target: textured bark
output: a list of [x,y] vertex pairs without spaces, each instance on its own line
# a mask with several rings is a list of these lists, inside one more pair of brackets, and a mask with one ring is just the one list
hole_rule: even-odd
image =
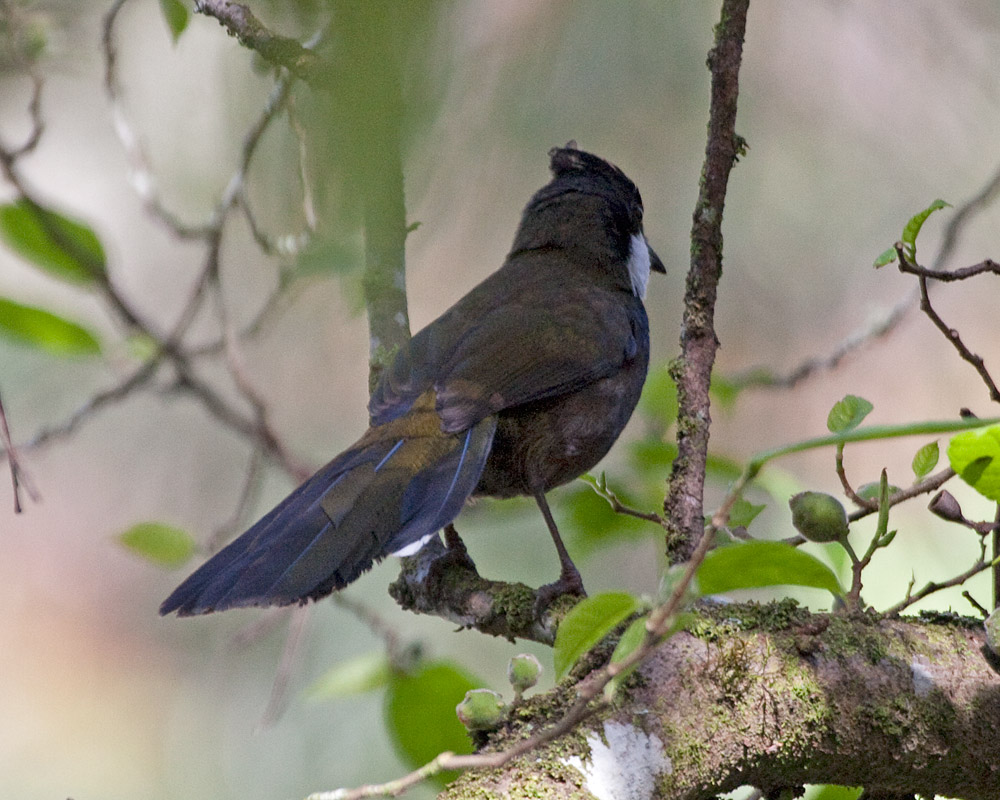
[[[444,797],[575,796],[705,799],[747,784],[769,789],[819,782],[861,786],[881,792],[939,794],[971,800],[996,799],[1000,784],[1000,677],[984,654],[982,628],[914,621],[811,615],[786,603],[771,607],[727,607],[699,617],[690,633],[680,633],[664,644],[631,681],[616,708],[589,719],[571,735],[498,770],[468,773],[445,792]],[[544,704],[538,699],[537,710],[500,738],[515,738],[544,724]],[[628,784],[636,794],[616,794],[613,788]]]
[[401,608],[418,613],[439,616],[464,628],[473,628],[481,632],[511,640],[524,639],[552,645],[558,624],[579,598],[562,596],[550,604],[540,604],[538,591],[524,584],[489,580],[480,576],[464,551],[458,552],[446,549],[439,539],[432,539],[414,556],[403,559],[400,575],[388,590]]
[[670,369],[678,390],[678,453],[669,482],[664,508],[667,519],[667,552],[674,563],[689,560],[704,526],[703,497],[710,424],[709,384],[718,343],[714,327],[715,306],[718,284],[721,278],[723,249],[722,224],[729,174],[742,148],[735,126],[739,88],[738,80],[749,0],[725,0],[708,62],[712,77],[708,137],[698,200],[694,211],[691,238],[691,259],[686,286],[680,356]]

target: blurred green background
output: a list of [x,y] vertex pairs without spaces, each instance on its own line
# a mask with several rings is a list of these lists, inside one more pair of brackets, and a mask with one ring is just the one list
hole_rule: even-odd
[[[380,641],[350,613],[326,601],[310,612],[283,715],[261,725],[288,629],[286,615],[246,610],[191,620],[159,619],[156,606],[185,573],[160,571],[121,549],[113,537],[142,519],[164,520],[207,537],[236,507],[250,449],[188,398],[145,392],[96,415],[71,435],[25,457],[43,500],[15,516],[9,480],[0,483],[0,796],[24,798],[290,798],[316,790],[392,778],[403,770],[383,730],[379,694],[312,703],[301,692],[332,664],[379,647]],[[910,216],[939,196],[957,204],[977,192],[1000,160],[999,7],[995,1],[753,2],[744,59],[738,128],[751,147],[732,176],[724,226],[726,259],[718,311],[719,371],[728,375],[760,364],[783,373],[876,320],[914,288],[892,268],[870,268]],[[571,139],[620,165],[643,190],[648,238],[670,270],[649,284],[654,365],[676,354],[690,221],[704,146],[708,85],[704,61],[718,9],[714,2],[468,2],[385,5],[418,29],[402,59],[408,116],[403,145],[408,221],[422,223],[406,242],[412,329],[419,329],[501,263],[526,199],[547,180],[547,149]],[[146,214],[128,182],[126,161],[102,87],[101,22],[106,2],[19,3],[45,34],[44,138],[23,166],[25,177],[53,206],[87,220],[102,236],[115,281],[149,317],[166,327],[182,307],[202,261],[201,248],[178,240]],[[195,15],[175,46],[154,0],[132,0],[119,18],[117,38],[125,105],[147,149],[165,202],[188,222],[208,214],[237,164],[243,135],[266,101],[272,78],[212,20]],[[318,465],[356,438],[366,423],[368,329],[359,312],[358,272],[310,277],[244,352],[249,373],[284,439],[302,460]],[[874,402],[873,424],[953,416],[961,406],[992,415],[979,379],[916,311],[893,334],[791,392],[757,391],[714,413],[713,450],[733,458],[824,431],[827,409],[848,392]],[[99,300],[44,276],[0,248],[0,294],[81,320],[104,335],[110,357],[63,361],[0,339],[0,387],[16,442],[62,420],[133,364]],[[918,500],[892,514],[898,539],[871,566],[864,597],[883,608],[901,597],[910,579],[948,578],[973,561],[976,537],[928,517]],[[452,658],[502,692],[507,658],[526,649],[539,655],[552,677],[547,649],[498,641],[397,610],[384,589],[396,574],[390,560],[347,590],[433,656]],[[506,514],[483,502],[462,516],[459,526],[483,575],[541,584],[556,577],[557,563],[540,517],[524,505]],[[269,233],[295,229],[300,202],[294,139],[280,122],[268,134],[250,175],[250,199]],[[588,589],[656,592],[661,548],[654,532],[595,549],[579,561]],[[275,285],[277,260],[261,256],[244,224],[233,226],[222,256],[226,299],[238,320],[250,319]],[[358,217],[333,133],[308,154],[312,186],[330,240],[356,248]],[[995,291],[988,281],[941,290],[937,304],[990,366],[999,363]],[[847,469],[859,485],[887,466],[890,479],[905,485],[918,440],[848,448]],[[0,135],[14,143],[28,131],[29,82],[8,64],[0,79]],[[317,2],[251,4],[273,29],[305,39],[325,17]],[[960,243],[952,266],[999,256],[1000,210],[980,215]],[[785,459],[789,487],[839,492],[829,451]],[[253,513],[263,513],[293,485],[289,477],[270,467]],[[774,503],[754,525],[776,537],[792,533],[784,502]],[[933,254],[948,211],[932,217],[921,237],[921,255]],[[305,118],[320,127],[330,109],[312,109],[305,91],[296,100]],[[972,611],[956,590],[922,605]],[[956,489],[969,516],[990,512]],[[983,604],[990,600],[984,577],[970,587]],[[622,445],[605,466],[613,478],[622,461]],[[823,608],[827,597],[802,591],[801,600]],[[643,433],[641,418],[625,436]]]

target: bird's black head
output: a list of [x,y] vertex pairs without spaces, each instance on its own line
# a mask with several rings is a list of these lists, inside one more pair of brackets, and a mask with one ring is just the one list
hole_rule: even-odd
[[643,230],[643,202],[637,187],[618,167],[590,153],[577,149],[573,141],[563,148],[552,148],[549,154],[553,180],[537,192],[525,208],[513,251],[549,248],[570,251],[578,264],[590,262],[628,287],[638,296],[643,297],[650,271],[665,272],[663,264],[647,242]]

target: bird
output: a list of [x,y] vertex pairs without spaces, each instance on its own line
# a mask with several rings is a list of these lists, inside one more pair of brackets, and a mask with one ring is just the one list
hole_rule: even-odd
[[369,399],[370,426],[357,442],[321,468],[255,524],[200,566],[161,603],[160,614],[196,615],[238,607],[303,604],[342,589],[387,555],[410,555],[454,521],[470,497],[534,497],[560,556],[560,578],[542,589],[549,599],[563,593],[584,594],[582,580],[563,543],[545,494],[593,469],[620,435],[638,402],[649,364],[649,322],[643,302],[650,272],[667,272],[643,231],[643,203],[637,187],[617,166],[570,143],[548,151],[552,178],[526,204],[510,251],[502,266],[409,340],[386,367]]

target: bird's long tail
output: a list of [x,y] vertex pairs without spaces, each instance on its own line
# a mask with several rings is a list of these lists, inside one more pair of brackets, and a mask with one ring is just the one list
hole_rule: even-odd
[[460,434],[444,434],[434,407],[434,393],[428,392],[404,415],[388,423],[372,427],[355,445],[331,461],[252,527],[202,565],[161,604],[160,613],[197,614],[244,606],[284,605],[319,598],[350,583],[381,558],[421,542],[454,519],[477,484],[491,447],[496,425],[496,417],[488,417]]

